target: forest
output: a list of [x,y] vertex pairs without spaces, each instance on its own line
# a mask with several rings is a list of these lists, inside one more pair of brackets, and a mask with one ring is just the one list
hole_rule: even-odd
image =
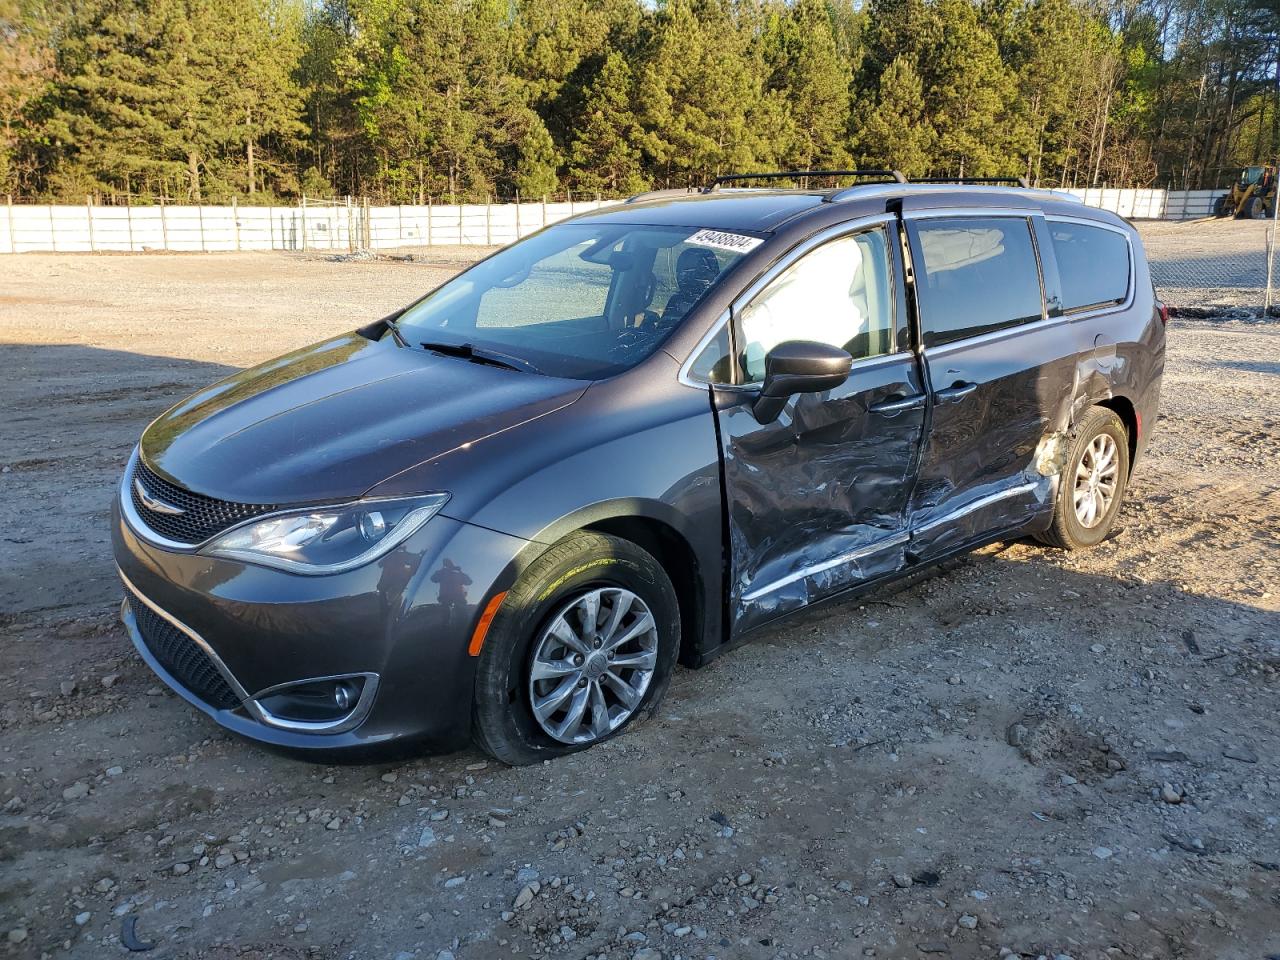
[[1044,186],[1219,186],[1250,163],[1274,162],[1280,146],[1280,0],[0,0],[0,193],[21,201],[115,203],[265,201],[355,195],[392,203],[577,195],[617,196],[653,187],[700,185],[719,174],[774,169],[893,167],[915,176],[1023,176]]

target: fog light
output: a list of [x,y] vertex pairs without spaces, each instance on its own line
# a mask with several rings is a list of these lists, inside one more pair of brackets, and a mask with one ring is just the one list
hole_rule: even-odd
[[268,723],[330,724],[342,721],[358,708],[368,680],[366,676],[354,675],[284,684],[259,693],[254,699]]
[[333,698],[335,706],[340,710],[347,711],[354,707],[358,697],[358,693],[351,684],[344,681],[340,681],[334,686]]

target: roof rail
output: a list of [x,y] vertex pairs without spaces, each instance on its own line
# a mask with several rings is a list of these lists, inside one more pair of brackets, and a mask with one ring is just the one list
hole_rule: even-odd
[[682,187],[653,190],[640,193],[626,198],[621,202],[628,204],[662,198],[667,198],[704,192],[701,188]]
[[883,182],[907,183],[906,177],[897,170],[881,169],[864,169],[862,170],[805,170],[731,174],[716,177],[703,189],[702,193],[710,193],[724,183],[742,180],[766,180],[789,179],[824,176],[854,176],[877,179]]
[[1029,189],[1030,185],[1025,176],[1018,176],[1014,177],[938,177],[916,178],[912,179],[911,183],[985,184],[1009,184]]

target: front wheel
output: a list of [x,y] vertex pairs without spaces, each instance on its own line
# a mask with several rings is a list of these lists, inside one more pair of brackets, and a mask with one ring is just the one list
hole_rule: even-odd
[[680,643],[680,618],[676,593],[664,570],[651,555],[629,541],[583,530],[552,547],[532,564],[502,602],[486,636],[477,673],[473,719],[477,744],[498,760],[518,766],[581,750],[610,738],[654,712],[669,684]]
[[1258,220],[1267,219],[1269,215],[1263,198],[1259,196],[1254,196],[1247,201],[1240,214],[1241,218],[1247,219]]
[[1038,537],[1045,543],[1071,550],[1094,546],[1106,538],[1112,528],[1125,492],[1130,467],[1127,430],[1119,417],[1109,409],[1094,406],[1080,421],[1074,435],[1070,452],[1059,481],[1052,526]]

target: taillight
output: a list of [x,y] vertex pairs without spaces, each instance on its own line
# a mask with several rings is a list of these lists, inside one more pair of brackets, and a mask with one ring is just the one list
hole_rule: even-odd
[[1156,311],[1163,326],[1167,326],[1170,315],[1169,307],[1162,302],[1158,301],[1156,303]]

